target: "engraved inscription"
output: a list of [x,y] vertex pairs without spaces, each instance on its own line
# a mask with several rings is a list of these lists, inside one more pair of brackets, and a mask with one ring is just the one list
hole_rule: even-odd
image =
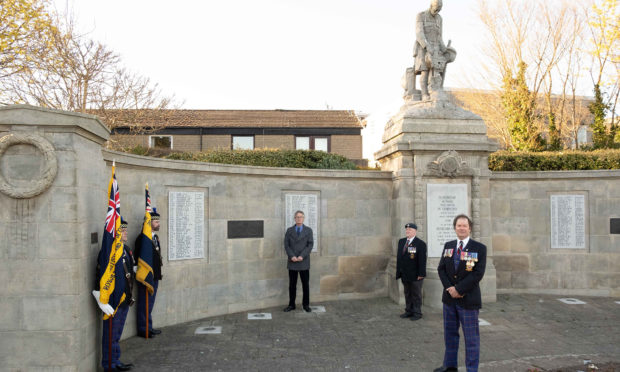
[[568,248],[581,249],[586,248],[585,239],[585,195],[551,195],[551,248]]
[[204,192],[169,192],[169,245],[168,252],[169,260],[191,259],[204,258]]
[[319,231],[318,207],[319,197],[317,193],[286,193],[285,198],[285,215],[284,226],[285,230],[294,224],[294,213],[298,210],[304,211],[305,217],[304,224],[310,227],[313,231],[314,246],[312,252],[317,252],[319,243],[318,241]]

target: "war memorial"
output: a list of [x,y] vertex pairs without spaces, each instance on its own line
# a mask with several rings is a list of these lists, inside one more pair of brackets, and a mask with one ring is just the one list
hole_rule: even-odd
[[[402,302],[402,284],[395,279],[396,245],[406,222],[416,221],[419,236],[428,243],[428,274],[423,291],[424,308],[440,309],[442,288],[436,269],[444,242],[453,239],[452,217],[463,212],[474,220],[472,237],[488,246],[486,273],[481,283],[483,306],[499,311],[499,303],[512,307],[505,295],[513,296],[516,305],[526,307],[532,293],[549,300],[560,297],[595,296],[596,302],[620,300],[620,171],[490,172],[487,157],[498,148],[488,137],[482,118],[453,104],[442,90],[448,64],[456,60],[456,49],[442,43],[440,32],[435,42],[439,47],[426,59],[419,50],[413,67],[406,70],[404,104],[385,126],[381,149],[375,154],[382,171],[307,170],[228,165],[150,158],[105,149],[111,131],[95,116],[24,105],[0,107],[0,307],[0,371],[89,371],[97,369],[101,356],[101,313],[91,295],[107,200],[106,190],[113,161],[119,186],[122,215],[130,222],[130,243],[138,235],[144,215],[144,184],[149,183],[151,199],[161,215],[163,276],[153,317],[174,336],[177,325],[213,324],[203,319],[238,315],[286,305],[288,300],[286,258],[281,240],[296,210],[303,210],[315,236],[310,279],[311,303],[333,306],[335,313],[350,314],[352,303],[378,310],[374,317],[394,317],[381,311]],[[125,353],[137,346],[134,308],[130,309],[123,335]],[[316,325],[314,340],[342,348],[335,333]],[[611,319],[616,338],[602,336],[606,356],[618,351],[618,317]],[[205,366],[206,370],[255,369],[241,362],[230,366]],[[430,313],[425,321],[441,326],[440,313]],[[365,356],[359,370],[372,370],[376,365]],[[260,371],[278,367],[275,355],[270,364],[260,364]],[[431,339],[441,356],[441,334]],[[519,329],[521,339],[537,328]],[[328,368],[315,361],[307,369]],[[504,370],[489,362],[486,370]],[[165,348],[163,337],[156,344]],[[288,361],[283,368],[295,369]]]

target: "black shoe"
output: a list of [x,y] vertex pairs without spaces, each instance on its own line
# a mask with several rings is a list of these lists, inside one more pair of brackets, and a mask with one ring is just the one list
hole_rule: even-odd
[[122,364],[117,365],[116,369],[119,371],[128,371],[132,369],[133,367],[133,365],[127,365],[120,363]]
[[128,363],[126,364],[119,361],[119,365],[118,363],[117,368],[122,367],[127,368],[127,367],[131,368],[135,366],[131,363]]
[[406,312],[402,314],[399,316],[402,318],[409,318],[413,316],[413,314],[408,312]]
[[309,306],[305,306],[303,307],[304,311],[309,312],[311,312],[312,311],[310,307]]
[[458,368],[454,367],[446,367],[442,366],[440,367],[435,369],[433,372],[454,372],[458,371]]
[[162,333],[162,331],[158,329],[151,329],[150,331],[149,329],[149,334],[158,335]]
[[146,338],[154,338],[155,336],[156,335],[149,332],[148,335],[148,337],[147,336],[145,332],[142,332],[138,331],[137,335],[140,337]]
[[289,312],[293,310],[295,310],[295,306],[289,306],[291,305],[288,306],[284,309],[282,310],[285,312]]
[[415,315],[410,318],[411,321],[416,321],[422,318],[422,316],[420,315]]

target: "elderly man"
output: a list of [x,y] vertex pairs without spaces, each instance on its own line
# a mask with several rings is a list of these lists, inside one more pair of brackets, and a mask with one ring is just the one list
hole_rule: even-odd
[[295,224],[287,229],[284,239],[284,246],[288,259],[287,267],[289,271],[289,304],[284,310],[285,313],[295,309],[295,305],[297,281],[298,274],[302,280],[303,296],[302,304],[303,308],[306,312],[311,312],[309,305],[309,280],[310,256],[313,246],[313,232],[311,228],[303,224],[305,216],[303,212],[299,210],[294,213]]
[[479,283],[483,278],[485,271],[487,249],[485,245],[470,238],[473,221],[466,215],[462,214],[456,216],[453,221],[453,226],[458,239],[446,242],[438,268],[438,274],[445,290],[442,297],[443,307],[444,331],[445,351],[443,365],[433,371],[437,372],[458,371],[459,323],[462,327],[465,341],[466,357],[466,370],[470,372],[477,371],[479,362],[480,341],[478,317],[481,306],[481,293]]
[[421,307],[422,303],[422,290],[423,280],[426,275],[427,245],[424,241],[416,237],[417,231],[417,225],[414,223],[406,223],[405,230],[406,237],[399,240],[397,251],[397,256],[396,279],[401,279],[404,289],[404,294],[406,307],[404,313],[400,315],[403,318],[409,318],[413,321],[421,319],[422,317]]

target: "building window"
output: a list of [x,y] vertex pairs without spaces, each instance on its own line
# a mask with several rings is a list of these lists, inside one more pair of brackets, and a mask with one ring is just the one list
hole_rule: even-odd
[[297,151],[298,150],[315,150],[319,151],[330,152],[330,136],[296,136],[295,141]]
[[149,136],[149,147],[154,148],[161,148],[172,149],[173,147],[173,143],[172,136]]
[[309,150],[310,148],[310,137],[296,137],[296,147],[294,147],[298,150]]
[[233,136],[232,139],[232,149],[235,150],[253,150],[254,148],[254,136]]

